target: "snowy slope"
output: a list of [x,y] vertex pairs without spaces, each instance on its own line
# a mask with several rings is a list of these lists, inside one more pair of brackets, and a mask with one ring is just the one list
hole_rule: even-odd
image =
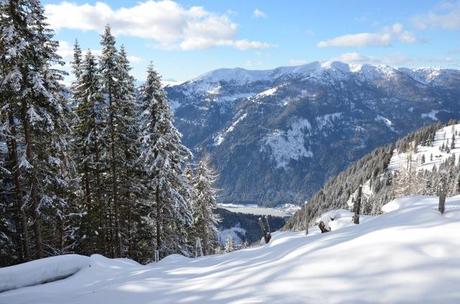
[[188,259],[177,255],[168,257],[157,264],[142,266],[128,261],[112,260],[97,256],[91,256],[91,266],[64,280],[43,285],[24,288],[0,294],[0,304],[34,303],[39,304],[90,303],[233,303],[458,303],[460,299],[460,241],[456,232],[460,231],[460,195],[447,200],[447,211],[443,217],[436,210],[436,199],[428,197],[409,197],[390,202],[384,208],[385,214],[374,218],[367,218],[358,226],[351,226],[351,213],[336,211],[333,229],[331,233],[321,235],[314,231],[306,238],[303,233],[284,232],[275,234],[270,244],[221,255],[194,259]]
[[[440,164],[444,162],[450,157],[455,156],[456,164],[458,164],[460,153],[460,124],[455,124],[443,128],[436,132],[432,146],[417,146],[416,153],[399,153],[396,149],[394,152],[389,165],[388,169],[392,171],[396,171],[402,168],[406,169],[410,166],[416,170],[432,170],[435,165],[439,169]],[[443,145],[449,148],[449,151],[442,151],[441,148]],[[451,147],[452,141],[454,141],[454,147],[452,150]],[[426,162],[421,162],[423,157]]]

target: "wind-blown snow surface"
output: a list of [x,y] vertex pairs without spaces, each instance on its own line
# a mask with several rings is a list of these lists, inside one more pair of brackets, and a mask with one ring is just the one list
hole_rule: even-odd
[[315,228],[307,238],[303,233],[284,232],[275,234],[270,244],[233,252],[228,254],[192,259],[176,256],[167,257],[159,263],[143,266],[125,261],[105,259],[99,256],[91,256],[91,266],[62,281],[0,293],[0,304],[43,303],[49,304],[72,303],[233,303],[460,303],[460,254],[460,196],[448,199],[446,214],[440,215],[436,208],[436,198],[426,197],[409,197],[392,201],[384,207],[385,214],[374,218],[366,217],[359,226],[351,226],[350,212],[340,211],[328,215],[335,218],[330,224],[334,231],[320,235]]

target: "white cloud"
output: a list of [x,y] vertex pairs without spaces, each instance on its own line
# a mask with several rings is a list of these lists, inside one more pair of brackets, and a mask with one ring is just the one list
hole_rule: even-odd
[[383,28],[380,32],[372,33],[367,32],[354,34],[348,34],[340,36],[327,40],[320,41],[317,46],[321,48],[328,47],[366,47],[370,46],[385,47],[390,46],[392,42],[397,41],[408,44],[409,43],[415,43],[417,40],[414,34],[408,31],[404,30],[403,26],[399,23],[394,24]]
[[458,61],[451,57],[447,56],[442,56],[438,57],[434,56],[426,57],[409,57],[403,54],[396,53],[383,55],[378,57],[370,56],[366,55],[356,52],[352,52],[348,53],[345,53],[331,59],[335,60],[353,64],[369,64],[378,65],[380,64],[392,66],[400,66],[413,67],[428,66],[445,67],[450,68],[459,66]]
[[292,66],[303,65],[307,63],[308,63],[308,61],[303,59],[292,59],[288,61],[288,65]]
[[359,53],[355,52],[351,52],[349,53],[345,53],[333,59],[340,61],[350,63],[373,63],[373,64],[377,63],[381,63],[382,62],[378,59],[363,55]]
[[127,58],[130,62],[134,63],[138,63],[143,61],[144,60],[140,57],[136,56],[128,56]]
[[261,10],[256,8],[253,12],[253,17],[258,18],[265,18],[267,17],[266,13]]
[[73,52],[73,47],[66,41],[59,41],[59,46],[57,52],[57,54],[63,58],[69,58],[73,56],[74,50]]
[[447,1],[449,2],[444,2],[436,8],[430,12],[426,14],[414,17],[413,21],[416,26],[421,29],[426,29],[434,27],[437,27],[448,30],[456,30],[460,29],[460,1]]
[[150,0],[138,3],[134,6],[115,9],[104,3],[97,1],[94,5],[88,4],[80,5],[68,2],[62,2],[58,4],[47,4],[45,9],[49,24],[56,30],[67,28],[88,31],[101,31],[106,24],[110,24],[114,34],[137,37],[155,41],[157,47],[170,48],[179,48],[185,50],[199,49],[217,46],[230,46],[241,50],[250,49],[259,49],[271,46],[264,42],[236,39],[238,25],[231,20],[228,15],[222,15],[207,11],[202,7],[195,7],[186,8],[171,0],[162,0],[156,1]]

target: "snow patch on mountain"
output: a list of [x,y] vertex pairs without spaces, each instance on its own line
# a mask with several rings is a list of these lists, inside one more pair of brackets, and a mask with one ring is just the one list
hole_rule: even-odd
[[[409,152],[401,153],[395,150],[389,164],[388,169],[391,171],[398,171],[402,169],[413,169],[417,171],[426,170],[431,171],[435,165],[438,169],[441,164],[451,157],[455,157],[455,162],[457,165],[460,160],[460,124],[453,125],[447,126],[436,132],[432,146],[425,146],[421,145],[417,146],[415,152],[411,151]],[[443,146],[448,149],[442,149]]]
[[222,144],[225,139],[225,136],[229,133],[233,132],[236,126],[243,120],[247,117],[247,113],[245,113],[239,117],[226,129],[222,132],[217,135],[214,139],[214,145],[217,146],[221,144]]
[[343,113],[339,112],[337,112],[335,113],[327,114],[322,116],[316,117],[316,122],[319,130],[322,130],[326,128],[330,128],[333,127],[334,122],[339,119],[341,118]]
[[286,168],[291,160],[298,160],[303,157],[308,158],[313,157],[313,152],[305,147],[305,136],[311,131],[311,124],[307,119],[299,118],[292,122],[289,129],[287,131],[275,130],[263,138],[263,144],[260,149],[261,152],[267,152],[268,149],[271,153],[271,157],[276,163],[276,168]]
[[395,129],[394,129],[392,121],[387,118],[380,115],[377,115],[376,119],[375,117],[375,121],[380,121],[384,123],[391,131],[395,132]]
[[266,97],[274,95],[277,92],[278,88],[276,87],[272,88],[271,88],[261,92],[256,95],[258,97]]
[[435,121],[439,120],[438,119],[436,116],[439,112],[438,110],[433,110],[427,113],[423,113],[421,114],[421,118],[427,118],[431,119]]

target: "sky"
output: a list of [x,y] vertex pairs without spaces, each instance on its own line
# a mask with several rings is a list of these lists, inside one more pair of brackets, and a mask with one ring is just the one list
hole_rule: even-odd
[[130,57],[133,75],[139,80],[144,80],[146,67],[151,61],[165,80],[186,81],[213,69],[239,67],[250,69],[271,69],[279,66],[298,65],[314,61],[338,60],[350,63],[386,64],[390,66],[460,68],[460,0],[435,1],[429,0],[396,0],[374,1],[350,0],[234,0],[230,1],[216,0],[109,0],[101,1],[81,0],[67,1],[45,0],[43,4],[50,25],[56,32],[55,38],[61,42],[59,52],[67,62],[71,59],[73,43],[77,39],[83,49],[90,49],[98,53],[100,36],[106,24],[110,25],[119,45],[124,45]]

